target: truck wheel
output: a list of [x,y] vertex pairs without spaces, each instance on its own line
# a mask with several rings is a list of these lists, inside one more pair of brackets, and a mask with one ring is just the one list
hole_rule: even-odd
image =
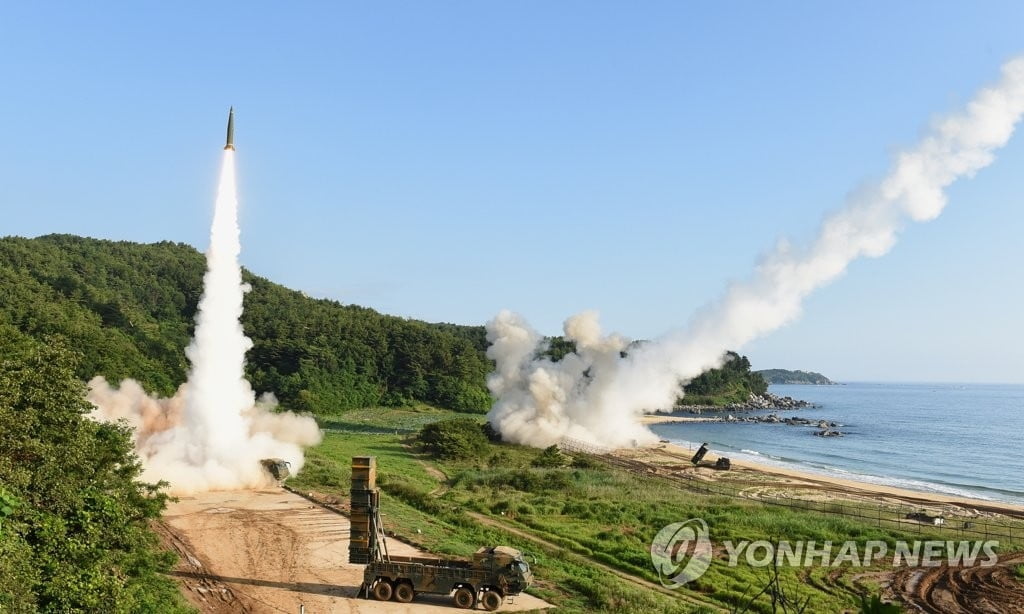
[[408,603],[412,601],[415,595],[415,592],[412,585],[408,582],[399,582],[394,589],[394,599],[399,602],[404,603]]
[[372,590],[375,599],[382,601],[387,601],[391,599],[393,594],[393,588],[389,581],[380,578],[374,585]]
[[480,601],[484,608],[489,611],[495,611],[503,604],[503,598],[499,593],[493,590],[485,590]]
[[457,607],[465,609],[472,609],[475,605],[476,599],[473,591],[465,587],[461,587],[455,591],[453,598],[454,603]]

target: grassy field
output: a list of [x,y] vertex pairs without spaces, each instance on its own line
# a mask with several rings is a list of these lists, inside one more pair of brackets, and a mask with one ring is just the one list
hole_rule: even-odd
[[[323,420],[325,439],[321,445],[308,451],[306,469],[289,483],[295,488],[313,490],[346,500],[350,474],[349,463],[353,455],[377,455],[384,524],[394,535],[438,554],[465,556],[484,545],[510,544],[535,556],[536,586],[529,591],[570,612],[729,612],[744,604],[767,583],[768,569],[750,567],[741,556],[739,566],[729,566],[724,540],[813,540],[819,543],[882,540],[893,546],[895,541],[928,538],[826,514],[769,506],[728,497],[702,495],[579,457],[564,467],[542,468],[531,466],[542,451],[505,444],[492,444],[476,459],[441,462],[418,451],[412,431],[429,422],[451,415],[438,409],[422,408],[409,410],[362,410]],[[663,526],[697,517],[708,523],[715,548],[714,561],[705,576],[677,590],[664,589],[649,557],[650,541]],[[811,601],[807,612],[856,610],[862,595],[878,591],[871,574],[860,568],[780,568],[780,583],[792,594]],[[751,612],[772,612],[766,595],[749,607]]]

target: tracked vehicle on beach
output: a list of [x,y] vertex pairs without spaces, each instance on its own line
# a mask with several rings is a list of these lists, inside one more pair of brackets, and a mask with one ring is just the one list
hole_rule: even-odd
[[479,604],[489,611],[497,610],[507,598],[519,594],[530,585],[533,575],[520,550],[503,546],[479,548],[471,560],[394,556],[389,554],[380,518],[379,493],[376,487],[376,457],[355,457],[352,462],[351,519],[349,561],[366,565],[358,596],[386,601],[411,602],[419,593],[451,595],[456,607],[470,609]]

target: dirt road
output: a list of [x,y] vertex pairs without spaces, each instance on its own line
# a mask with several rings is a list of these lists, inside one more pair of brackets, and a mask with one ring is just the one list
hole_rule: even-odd
[[[189,600],[206,613],[224,614],[238,612],[298,614],[302,605],[307,613],[395,613],[432,612],[452,614],[457,611],[446,597],[420,596],[411,604],[356,599],[355,595],[362,578],[362,565],[349,565],[347,556],[349,529],[349,520],[284,490],[203,493],[169,505],[159,529],[166,543],[178,552],[181,560],[174,573]],[[506,603],[499,611],[520,611],[550,607],[542,600],[523,594]],[[391,554],[406,555],[423,554],[410,546],[390,539],[388,544]]]

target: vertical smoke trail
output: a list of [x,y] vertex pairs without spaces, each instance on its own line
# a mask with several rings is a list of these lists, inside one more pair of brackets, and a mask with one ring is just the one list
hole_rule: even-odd
[[134,429],[136,450],[144,464],[143,480],[169,482],[171,494],[188,494],[201,491],[271,486],[273,479],[260,465],[261,458],[280,458],[289,462],[294,473],[303,467],[303,447],[319,443],[320,432],[313,418],[272,411],[277,402],[270,396],[257,402],[253,390],[244,376],[245,354],[252,344],[245,335],[240,322],[245,291],[239,261],[240,248],[234,150],[226,148],[212,223],[203,292],[197,311],[195,335],[185,353],[192,364],[188,380],[171,400],[148,396],[137,382],[125,380],[115,389],[101,377],[92,378],[88,399],[97,405],[92,417],[107,421],[126,420]]
[[725,350],[737,348],[798,318],[803,300],[816,289],[839,277],[855,258],[882,256],[891,248],[906,220],[922,222],[936,218],[947,204],[944,189],[958,178],[971,176],[994,160],[994,151],[1007,143],[1024,112],[1024,57],[1005,63],[1000,82],[979,92],[965,110],[942,121],[913,148],[899,155],[886,178],[847,203],[845,208],[826,217],[816,239],[802,250],[783,242],[763,259],[749,279],[731,286],[720,299],[698,313],[687,328],[666,335],[652,342],[630,346],[624,358],[619,351],[627,346],[621,338],[601,336],[595,314],[582,314],[566,321],[565,336],[577,343],[578,352],[557,363],[535,357],[543,339],[516,315],[504,311],[488,324],[489,355],[498,365],[487,382],[497,400],[488,418],[507,440],[539,446],[549,445],[566,436],[608,445],[621,445],[652,440],[653,435],[636,420],[641,414],[671,407],[681,392],[680,386],[709,368],[720,366]]
[[189,450],[190,460],[197,465],[210,461],[227,461],[220,454],[233,454],[241,445],[247,432],[241,413],[254,404],[255,396],[244,375],[245,352],[253,345],[244,333],[239,319],[242,315],[244,291],[239,261],[240,243],[234,150],[226,149],[223,153],[222,170],[211,228],[203,295],[199,302],[193,341],[185,352],[192,365],[188,380],[189,386],[185,399],[184,423],[197,445]]

